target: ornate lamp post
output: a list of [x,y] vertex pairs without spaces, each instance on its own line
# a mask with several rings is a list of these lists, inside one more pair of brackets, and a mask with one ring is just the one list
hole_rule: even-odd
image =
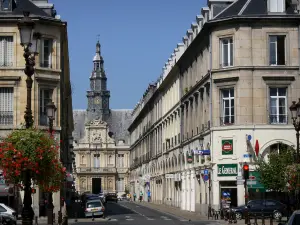
[[[38,42],[40,35],[38,34],[35,35],[35,40],[33,40],[33,35],[35,24],[29,17],[30,13],[28,12],[24,12],[24,17],[18,22],[18,26],[20,33],[20,39],[21,45],[24,49],[25,67],[24,72],[27,76],[26,82],[27,90],[27,100],[26,109],[24,117],[26,124],[26,129],[30,128],[33,124],[33,119],[31,107],[31,94],[33,79],[32,81],[32,76],[35,70],[34,68],[35,64],[35,57],[38,53],[37,52]],[[24,205],[22,212],[22,225],[32,225],[34,214],[33,210],[31,206],[32,204],[32,200],[31,196],[32,192],[31,185],[31,172],[28,170],[25,171],[24,194],[23,206]]]
[[296,148],[296,163],[299,163],[299,140],[300,122],[300,97],[299,100],[297,104],[296,105],[296,101],[291,102],[293,103],[290,107],[290,112],[291,110],[293,124],[295,128],[296,132],[297,145]]
[[[50,135],[52,135],[53,129],[53,122],[55,118],[55,113],[57,109],[53,102],[49,102],[46,106],[46,110],[48,119],[49,119],[49,129]],[[47,209],[48,217],[48,224],[53,224],[53,211],[54,207],[53,202],[52,192],[49,192],[48,195],[48,205]]]

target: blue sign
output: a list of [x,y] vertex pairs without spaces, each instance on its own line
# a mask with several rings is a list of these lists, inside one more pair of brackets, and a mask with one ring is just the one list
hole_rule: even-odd
[[208,181],[209,180],[209,176],[206,174],[204,174],[203,179],[204,181]]
[[247,137],[249,142],[252,138],[252,137],[253,136],[249,135]]
[[209,172],[206,168],[203,173],[204,175],[208,175]]
[[203,155],[210,155],[210,150],[194,150],[195,155],[196,154]]
[[222,193],[223,197],[230,197],[230,193],[228,192],[224,192]]
[[243,157],[246,158],[252,158],[252,154],[244,154]]

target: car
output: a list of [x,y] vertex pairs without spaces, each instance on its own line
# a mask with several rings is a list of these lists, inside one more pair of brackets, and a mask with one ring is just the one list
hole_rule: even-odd
[[86,202],[85,212],[85,216],[86,218],[90,217],[103,216],[105,209],[105,208],[101,200],[100,199],[96,199],[94,200],[90,200]]
[[300,224],[300,210],[296,210],[296,212],[295,210],[289,219],[287,223],[280,223],[277,225],[296,225]]
[[16,211],[8,206],[2,203],[0,203],[0,213],[4,213],[14,216],[16,216]]
[[3,225],[17,225],[17,220],[16,216],[11,215],[11,214],[0,212],[0,223]]
[[262,213],[267,217],[271,217],[271,215],[274,219],[278,220],[287,214],[287,206],[282,203],[276,200],[269,199],[265,200],[252,200],[248,202],[247,206],[243,205],[236,207],[231,208],[232,210],[235,214],[235,218],[238,220],[244,219],[246,210],[247,210],[250,215],[256,215],[254,214],[261,215]]
[[112,201],[113,201],[117,203],[118,202],[118,198],[116,193],[107,193],[105,197],[105,202]]

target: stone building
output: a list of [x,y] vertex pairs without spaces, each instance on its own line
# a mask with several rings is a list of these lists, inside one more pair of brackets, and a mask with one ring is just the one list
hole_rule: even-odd
[[75,167],[76,190],[80,193],[89,192],[97,194],[101,192],[118,192],[118,195],[124,194],[128,182],[129,162],[129,132],[126,130],[131,122],[131,110],[111,110],[109,106],[110,92],[107,88],[107,79],[104,67],[104,62],[99,41],[96,45],[96,54],[93,60],[93,70],[90,78],[90,89],[87,93],[87,97],[88,103],[87,110],[74,110],[73,114],[75,130],[73,134],[74,138],[74,151],[76,155],[76,169]]
[[[33,77],[32,100],[32,108],[34,125],[40,129],[48,130],[49,125],[46,110],[46,106],[49,101],[53,101],[57,109],[55,117],[53,129],[58,140],[62,140],[67,143],[69,138],[72,134],[73,129],[72,102],[68,55],[69,57],[68,47],[67,24],[59,18],[55,11],[54,6],[46,0],[40,1],[36,1],[24,0],[20,1],[12,0],[5,0],[0,2],[0,138],[4,137],[14,129],[21,128],[24,123],[24,113],[26,105],[26,76],[24,73],[25,61],[23,57],[24,50],[20,43],[20,35],[17,24],[19,19],[23,18],[23,11],[30,11],[30,17],[34,20],[36,24],[34,32],[42,34],[38,48],[39,55],[36,58],[35,73]],[[44,203],[47,196],[37,189],[36,194],[33,194],[33,208],[37,216],[45,216],[46,212]],[[72,159],[69,146],[65,146],[61,148],[61,158],[65,165],[72,164]],[[54,194],[54,214],[60,210],[60,195],[65,196],[68,190],[63,190],[62,194],[59,192]],[[0,195],[4,195],[0,202],[7,200],[7,193],[2,190]],[[17,208],[16,206],[18,198],[13,198],[9,203]],[[23,201],[18,201],[19,205]],[[34,4],[38,2],[39,6]]]
[[[219,210],[222,196],[228,195],[232,206],[244,204],[244,183],[236,180],[241,174],[242,164],[247,161],[250,165],[250,173],[252,177],[260,176],[255,169],[255,148],[264,158],[272,151],[278,151],[280,145],[296,146],[296,137],[288,107],[299,98],[299,42],[300,38],[299,19],[299,5],[287,0],[239,0],[233,1],[208,0],[208,6],[201,9],[201,13],[183,38],[183,43],[179,43],[168,60],[158,81],[149,88],[133,112],[133,121],[129,128],[131,139],[131,163],[130,184],[131,192],[152,190],[152,201],[181,208],[183,210],[207,213],[208,204]],[[260,182],[254,179],[248,187],[252,197],[266,191]]]

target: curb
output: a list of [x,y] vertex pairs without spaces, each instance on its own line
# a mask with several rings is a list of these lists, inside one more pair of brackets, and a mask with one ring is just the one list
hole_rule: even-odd
[[[134,203],[136,205],[143,206],[150,209],[154,210],[161,213],[162,211],[165,214],[173,217],[180,220],[184,219],[188,221],[196,221],[194,220],[193,220],[184,216],[179,216],[169,212],[165,212],[167,211],[157,209],[151,206],[146,205],[137,203],[135,202],[131,202]],[[211,222],[219,222],[216,220],[202,220],[200,221]]]

